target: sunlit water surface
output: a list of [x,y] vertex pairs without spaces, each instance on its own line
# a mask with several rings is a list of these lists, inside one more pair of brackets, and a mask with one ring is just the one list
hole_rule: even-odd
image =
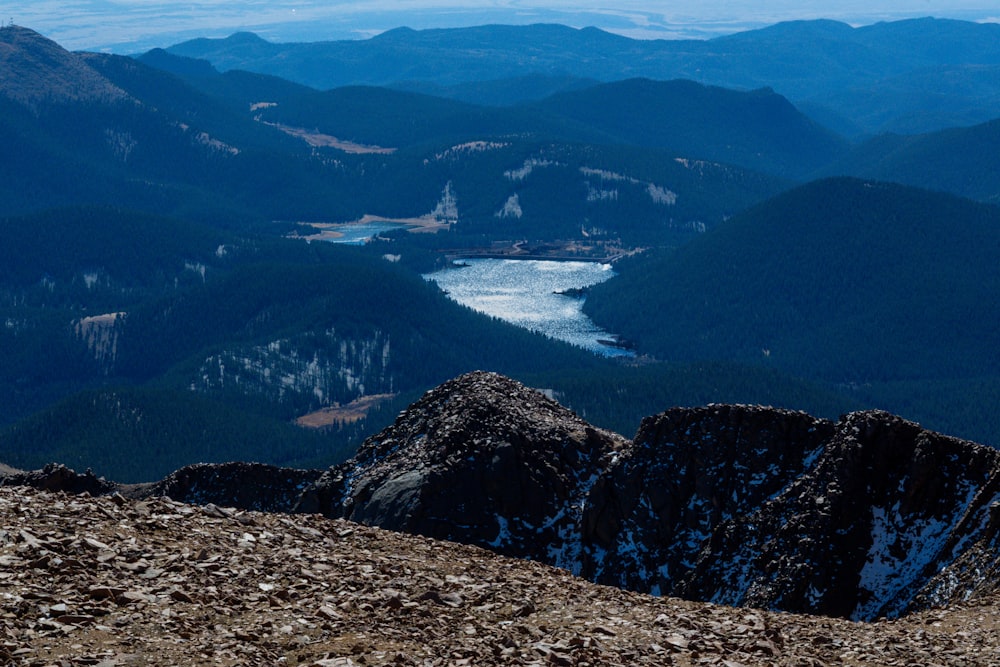
[[582,311],[583,298],[564,295],[556,292],[598,284],[614,276],[611,265],[592,262],[491,259],[463,259],[464,266],[442,270],[423,276],[436,282],[454,300],[475,310],[606,356],[628,356],[630,352],[598,342],[611,339],[612,335],[596,326]]
[[335,230],[340,236],[328,238],[330,242],[349,245],[363,245],[376,235],[386,232],[407,228],[405,224],[389,222],[371,222],[367,223],[353,223],[336,226]]

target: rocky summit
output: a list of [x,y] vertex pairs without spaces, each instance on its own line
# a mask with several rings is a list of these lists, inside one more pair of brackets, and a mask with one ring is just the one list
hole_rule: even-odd
[[632,445],[601,475],[590,497],[579,537],[586,545],[582,570],[599,582],[645,592],[708,599],[718,596],[719,590],[699,579],[712,563],[701,558],[701,552],[728,520],[748,515],[798,477],[810,465],[834,430],[833,424],[802,413],[749,406],[711,406],[693,409],[677,408],[644,420]]
[[478,372],[456,378],[431,391],[399,415],[394,424],[366,441],[351,460],[325,471],[296,471],[249,463],[187,467],[156,484],[122,487],[56,466],[32,473],[8,473],[8,482],[50,489],[138,498],[162,496],[212,507],[308,514],[477,546],[500,554],[556,566],[589,581],[645,594],[866,621],[992,597],[1000,579],[1000,451],[924,430],[918,425],[880,411],[853,412],[834,423],[799,412],[756,406],[722,405],[673,409],[645,419],[632,442],[592,426],[545,395],[497,374]]
[[799,412],[754,406],[713,405],[699,408],[676,408],[645,420],[632,443],[590,426],[565,408],[506,377],[476,372],[444,384],[405,411],[392,426],[365,442],[355,458],[329,471],[304,494],[298,509],[427,536],[473,544],[505,554],[549,563],[596,582],[647,593],[720,603],[868,620],[964,599],[992,590],[998,568],[996,541],[1000,462],[996,450],[934,433],[885,412],[854,412],[836,423]]
[[575,540],[590,491],[598,476],[628,442],[622,437],[593,427],[551,399],[508,378],[492,373],[473,373],[443,384],[409,407],[392,426],[365,441],[355,458],[329,471],[305,493],[298,509],[437,538],[479,545],[507,555],[567,566],[579,559],[579,553],[563,553],[580,542]]

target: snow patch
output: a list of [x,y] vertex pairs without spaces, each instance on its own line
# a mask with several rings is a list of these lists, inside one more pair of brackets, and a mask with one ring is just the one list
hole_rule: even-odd
[[677,194],[663,187],[650,183],[647,188],[647,191],[654,203],[666,205],[670,206],[675,204],[677,200]]
[[852,615],[854,620],[874,617],[887,604],[893,601],[897,595],[918,578],[924,568],[935,560],[947,541],[951,528],[963,513],[974,495],[975,489],[970,487],[967,491],[965,501],[960,503],[943,517],[918,517],[901,513],[898,500],[892,507],[873,507],[871,523],[872,542],[865,565],[861,568],[859,587],[871,593],[871,597],[856,607]]
[[444,151],[435,155],[435,161],[441,161],[447,159],[456,159],[460,156],[475,153],[480,153],[489,151],[502,149],[510,146],[510,144],[505,142],[485,141],[472,141],[450,147]]
[[504,176],[509,180],[516,182],[524,181],[536,168],[554,166],[558,166],[559,163],[545,159],[537,158],[527,158],[521,168],[513,170],[508,170],[504,172]]
[[452,182],[448,181],[443,190],[442,195],[434,210],[430,214],[435,220],[453,223],[458,220],[458,213],[457,200],[452,187]]
[[502,219],[509,218],[521,219],[523,215],[523,211],[520,205],[519,196],[516,192],[508,198],[502,209],[495,214],[495,217]]
[[185,270],[193,272],[201,276],[202,281],[205,282],[206,278],[206,274],[207,268],[205,264],[198,262],[185,262]]
[[619,198],[619,193],[618,189],[612,189],[608,190],[604,189],[598,189],[591,187],[588,182],[588,187],[587,202],[610,201],[617,201]]
[[498,514],[494,516],[498,524],[498,533],[496,538],[493,541],[485,543],[494,548],[499,548],[509,543],[511,539],[511,533],[509,527],[509,521],[504,517]]

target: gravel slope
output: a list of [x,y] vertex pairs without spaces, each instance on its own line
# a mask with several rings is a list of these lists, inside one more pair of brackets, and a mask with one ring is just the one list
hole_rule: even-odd
[[0,663],[19,665],[318,665],[725,665],[1000,665],[999,600],[917,614],[898,621],[863,624],[833,619],[739,609],[646,596],[592,584],[549,566],[497,556],[480,549],[390,532],[314,515],[289,516],[185,505],[166,499],[131,501],[118,496],[95,498],[0,487]]

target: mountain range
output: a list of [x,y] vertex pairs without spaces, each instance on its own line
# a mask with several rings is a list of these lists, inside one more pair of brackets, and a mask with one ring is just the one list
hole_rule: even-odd
[[[425,389],[463,372],[486,367],[549,389],[595,424],[625,434],[666,405],[742,402],[806,409],[825,419],[864,407],[887,409],[943,432],[995,444],[998,425],[991,406],[1000,389],[991,349],[995,272],[989,253],[996,243],[995,121],[918,135],[881,135],[860,143],[824,127],[815,108],[761,77],[727,88],[703,78],[659,80],[624,64],[605,76],[623,50],[681,48],[554,26],[443,31],[398,31],[355,44],[272,45],[247,35],[198,47],[249,46],[263,54],[310,51],[321,65],[324,50],[424,45],[443,59],[469,56],[472,44],[493,50],[498,67],[527,34],[535,40],[519,54],[542,64],[564,43],[589,44],[590,75],[511,67],[502,85],[400,77],[392,89],[367,82],[326,90],[193,57],[186,46],[131,57],[68,52],[28,28],[0,28],[0,138],[17,158],[0,165],[0,222],[6,242],[1,251],[0,458],[31,468],[54,458],[127,481],[146,481],[202,457],[217,462],[246,455],[283,465],[327,465],[340,460]],[[623,256],[614,279],[583,294],[587,311],[636,355],[628,363],[612,362],[480,316],[456,305],[419,276],[467,253],[504,252],[526,246],[591,257]],[[687,44],[691,52],[724,46],[729,54],[771,43],[759,53],[798,54],[809,39],[838,54],[837,66],[795,56],[820,79],[852,72],[904,77],[916,64],[989,69],[992,27],[953,22],[917,21],[855,29],[829,22],[787,24],[725,40]],[[301,240],[317,230],[302,223],[344,223],[368,216],[429,220],[438,233],[392,232],[359,249]],[[291,425],[299,417],[362,400],[369,412],[316,434]],[[951,97],[955,113],[976,107],[961,96]],[[476,87],[493,91],[488,104],[469,97]],[[169,418],[178,409],[192,416],[186,424]],[[866,49],[834,48],[846,38]],[[196,444],[210,433],[214,448]]]
[[483,101],[472,88],[459,86],[472,81],[506,80],[531,75],[566,76],[607,81],[636,77],[689,80],[743,90],[771,87],[838,131],[853,135],[891,131],[917,133],[992,120],[997,107],[1000,30],[996,25],[929,18],[882,23],[856,28],[830,20],[794,21],[708,40],[633,40],[593,28],[575,29],[557,25],[499,26],[430,30],[396,29],[367,40],[284,44],[272,44],[251,33],[239,33],[224,39],[197,39],[170,47],[172,53],[207,60],[221,70],[242,69],[271,74],[322,89],[361,84],[384,86],[416,81],[435,86],[453,86],[467,101]]
[[886,413],[858,411],[831,423],[800,413],[757,407],[719,405],[693,409],[675,409],[644,420],[631,443],[594,428],[551,401],[500,376],[479,373],[458,378],[435,389],[400,415],[392,426],[367,440],[353,459],[329,471],[303,494],[298,509],[438,538],[476,544],[510,555],[548,562],[595,581],[644,592],[736,605],[870,619],[961,599],[992,589],[995,568],[994,485],[1000,464],[996,450],[934,434]]

